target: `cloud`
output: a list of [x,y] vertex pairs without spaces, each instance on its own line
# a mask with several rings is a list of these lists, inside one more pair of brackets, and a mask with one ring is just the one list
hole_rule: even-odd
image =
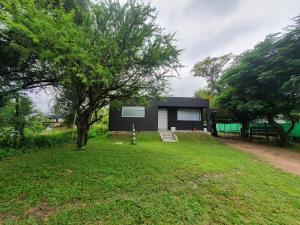
[[224,1],[216,0],[200,0],[202,1],[196,0],[192,0],[187,2],[184,9],[183,10],[187,15],[191,16],[195,15],[196,17],[200,15],[207,15],[212,16],[210,15],[219,16],[225,16],[234,12],[238,7],[241,0],[228,0]]
[[193,77],[190,72],[194,64],[199,61],[208,56],[219,56],[231,52],[238,54],[253,47],[257,43],[264,40],[265,36],[271,33],[279,32],[286,26],[291,23],[291,18],[297,15],[300,11],[300,5],[298,0],[287,0],[283,1],[279,0],[228,0],[224,1],[216,0],[184,0],[180,1],[164,0],[154,0],[152,2],[160,12],[158,19],[160,24],[170,32],[176,32],[176,39],[178,39],[178,47],[185,50],[182,56],[182,62],[186,67],[180,71],[181,79],[172,79],[171,82],[173,90],[172,95],[179,96],[192,96],[195,90],[205,85],[204,81]]
[[[238,54],[246,50],[251,48],[256,44],[264,39],[267,34],[278,32],[291,23],[291,18],[299,14],[300,10],[299,0],[176,0],[152,0],[151,3],[159,11],[158,22],[162,27],[166,28],[166,32],[176,33],[176,36],[178,48],[185,50],[181,56],[182,62],[186,67],[180,71],[181,79],[176,78],[170,79],[171,87],[173,90],[170,94],[174,96],[192,96],[196,89],[204,87],[205,83],[202,79],[193,77],[190,71],[195,63],[208,56],[219,56],[231,52]],[[46,107],[46,103],[41,98],[37,103],[42,108]],[[150,0],[144,0],[145,4]],[[127,0],[121,0],[122,3]]]
[[50,110],[54,102],[54,94],[55,96],[54,90],[53,90],[50,88],[46,89],[44,89],[33,91],[27,92],[28,96],[31,97],[32,101],[33,101],[34,107],[43,113],[47,114],[50,113]]

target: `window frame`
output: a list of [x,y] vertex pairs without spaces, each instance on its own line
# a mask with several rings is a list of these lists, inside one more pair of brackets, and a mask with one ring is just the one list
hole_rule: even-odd
[[[122,106],[122,110],[121,114],[122,118],[145,118],[145,107],[143,106]],[[143,109],[143,116],[128,116],[124,115],[124,108],[127,109],[125,108],[130,109],[130,108],[132,109],[136,108],[140,108],[142,112]]]
[[[184,121],[197,122],[201,122],[202,120],[202,115],[201,108],[177,108],[177,121]],[[198,120],[184,119],[179,119],[179,111],[198,111],[199,115],[199,116]]]

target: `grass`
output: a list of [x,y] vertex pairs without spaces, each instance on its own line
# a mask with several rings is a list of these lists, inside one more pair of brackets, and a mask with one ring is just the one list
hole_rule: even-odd
[[[22,148],[21,149],[22,152],[27,152],[28,150],[37,149],[45,147],[52,147],[56,145],[60,145],[68,143],[72,143],[72,130],[70,129],[54,129],[50,131],[31,132],[33,133],[27,134],[26,134],[24,143],[18,149]],[[3,147],[0,150],[0,159],[5,158],[6,156],[7,155],[2,153],[1,150],[7,150],[7,153],[11,153],[14,154],[13,148],[15,148],[15,142],[14,137],[9,135],[10,134],[7,134],[3,137],[0,136],[0,148]]]
[[299,139],[294,141],[293,140],[293,145],[291,149],[291,150],[295,151],[299,151],[300,153],[300,140]]
[[161,143],[157,133],[145,133],[137,135],[138,145],[130,145],[130,139],[128,135],[123,135],[104,137],[90,141],[86,151],[80,152],[74,151],[73,145],[58,146],[6,159],[0,161],[0,224],[53,224],[290,224],[300,224],[300,178],[287,174],[264,163],[247,154],[232,149],[207,135],[186,133],[178,134],[180,143]]

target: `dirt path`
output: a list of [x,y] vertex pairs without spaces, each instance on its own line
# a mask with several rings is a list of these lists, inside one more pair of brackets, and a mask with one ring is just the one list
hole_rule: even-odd
[[257,143],[249,142],[241,140],[234,140],[230,139],[220,138],[220,140],[229,145],[242,151],[251,153],[255,155],[259,158],[263,160],[268,162],[274,166],[283,170],[290,173],[300,176],[300,153],[287,150],[283,148],[271,146],[265,146],[267,145]]

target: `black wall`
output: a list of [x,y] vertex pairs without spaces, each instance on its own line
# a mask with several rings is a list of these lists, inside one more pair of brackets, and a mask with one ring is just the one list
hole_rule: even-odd
[[175,107],[170,107],[172,108],[168,108],[168,127],[170,130],[170,127],[176,127],[176,130],[192,130],[194,129],[199,130],[203,130],[203,114],[201,110],[201,116],[202,120],[200,121],[178,121],[177,118],[177,108]]
[[[145,118],[132,118],[128,117],[122,118],[122,109],[116,110],[111,108],[109,111],[109,131],[132,131],[132,124],[134,123],[136,131],[158,131],[158,108],[168,108],[168,130],[171,127],[176,127],[177,130],[192,130],[194,129],[199,130],[203,130],[203,122],[204,118],[203,114],[203,110],[201,110],[201,115],[202,121],[177,121],[177,108],[197,108],[201,109],[206,108],[208,109],[207,116],[210,117],[209,102],[208,100],[194,98],[176,97],[167,97],[166,99],[159,101],[153,99],[151,107],[146,107],[145,114]],[[207,122],[208,131],[210,131],[210,118]],[[131,106],[132,104],[127,103]]]
[[135,130],[138,131],[157,131],[158,129],[158,119],[157,106],[154,102],[150,107],[146,107],[145,110],[145,116],[144,118],[140,118],[122,117],[122,109],[116,110],[110,109],[109,112],[109,131],[131,131],[132,129],[132,125],[134,122]]

